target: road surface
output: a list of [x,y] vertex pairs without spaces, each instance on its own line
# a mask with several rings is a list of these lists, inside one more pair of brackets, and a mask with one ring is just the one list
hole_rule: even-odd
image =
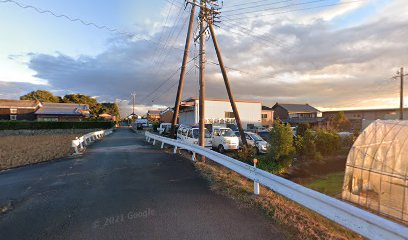
[[115,133],[96,143],[80,158],[69,158],[0,172],[0,208],[9,209],[6,213],[0,214],[0,239],[7,239],[178,239],[284,239],[285,235],[278,228],[273,226],[260,211],[255,209],[241,208],[233,201],[211,191],[207,182],[196,172],[192,163],[188,160],[177,155],[169,154],[154,148],[146,143],[141,135],[137,135],[126,129],[119,129]]

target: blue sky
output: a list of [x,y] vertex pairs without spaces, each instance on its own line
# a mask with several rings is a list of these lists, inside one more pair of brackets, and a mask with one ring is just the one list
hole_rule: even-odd
[[[273,0],[265,1],[265,8],[280,7],[281,9],[267,11],[274,15],[258,17],[266,11],[245,14],[245,10],[238,11],[241,15],[228,17],[236,5],[247,1],[225,1],[223,15],[235,21],[225,19],[217,30],[227,65],[243,71],[230,71],[235,91],[239,98],[260,100],[270,106],[276,101],[307,102],[322,108],[339,108],[375,106],[390,106],[398,102],[395,82],[381,82],[394,73],[397,68],[404,65],[408,67],[405,44],[407,35],[402,26],[408,22],[407,17],[394,18],[395,11],[406,8],[403,0],[388,1],[384,0],[330,0],[291,7],[287,5],[310,2],[306,0],[294,0],[290,3],[275,4]],[[94,96],[102,101],[127,100],[131,91],[137,91],[140,103],[146,108],[152,105],[164,106],[173,103],[175,77],[151,96],[147,94],[162,84],[179,65],[182,51],[172,48],[162,48],[156,44],[94,28],[45,14],[40,14],[30,9],[22,9],[9,2],[0,2],[0,14],[4,20],[0,22],[1,33],[0,38],[0,98],[16,98],[25,92],[37,89],[47,89],[59,94],[79,92]],[[133,33],[139,36],[179,48],[183,47],[189,8],[185,10],[181,8],[182,0],[156,0],[150,1],[114,0],[14,0],[25,5],[31,4],[41,9],[47,10]],[[222,97],[226,94],[219,87],[220,75],[215,66],[208,65],[209,97]],[[196,92],[196,76],[191,73],[188,77],[185,96],[193,96]],[[329,5],[336,3],[345,3],[340,5],[305,11],[290,11],[309,6]],[[372,89],[366,94],[354,93],[350,87],[352,81],[355,87]],[[379,81],[384,85],[381,94],[369,95],[378,88]],[[244,86],[255,79],[260,83],[249,89]],[[208,59],[215,60],[213,52],[209,46]],[[366,70],[374,66],[377,70],[367,75]],[[277,88],[283,84],[288,86],[283,89]],[[318,96],[314,87],[321,90]],[[162,26],[168,16],[167,25]],[[175,2],[174,7],[168,2]]]

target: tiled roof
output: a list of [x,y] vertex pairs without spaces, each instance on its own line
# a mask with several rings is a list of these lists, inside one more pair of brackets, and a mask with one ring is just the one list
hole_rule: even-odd
[[276,103],[273,107],[274,110],[277,106],[280,106],[285,109],[290,113],[310,113],[319,112],[319,110],[307,104],[286,104]]
[[263,106],[262,105],[262,110],[273,110],[271,107]]
[[39,104],[39,102],[38,101],[30,100],[16,100],[0,99],[0,108],[36,108]]
[[63,103],[62,103],[43,103],[43,107],[42,107],[38,110],[37,110],[35,114],[40,115],[89,115],[89,106],[86,104]]

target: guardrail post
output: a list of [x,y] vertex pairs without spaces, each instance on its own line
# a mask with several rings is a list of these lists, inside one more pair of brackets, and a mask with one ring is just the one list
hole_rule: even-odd
[[174,154],[178,153],[177,152],[177,148],[178,149],[176,145],[174,148]]
[[156,142],[156,138],[155,140],[154,138],[152,146],[153,144],[154,146]]
[[194,151],[192,154],[192,161],[196,161],[196,153]]
[[162,142],[161,147],[162,150],[164,147],[164,142]]
[[[260,187],[259,182],[256,181],[256,179],[254,179],[254,193],[255,195],[259,195],[260,193]],[[255,159],[253,160],[255,169],[256,171],[256,165],[258,161],[259,160]]]

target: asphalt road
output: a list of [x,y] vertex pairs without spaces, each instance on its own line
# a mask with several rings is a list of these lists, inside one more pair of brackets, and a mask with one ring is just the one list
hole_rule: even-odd
[[284,239],[283,233],[271,224],[261,212],[255,209],[241,208],[234,201],[210,191],[208,183],[196,172],[192,163],[188,160],[177,155],[169,154],[154,148],[146,143],[141,135],[137,135],[126,129],[119,129],[112,135],[91,146],[81,158],[69,158],[0,172],[0,207],[9,205],[9,211],[0,215],[0,239],[174,239]]

